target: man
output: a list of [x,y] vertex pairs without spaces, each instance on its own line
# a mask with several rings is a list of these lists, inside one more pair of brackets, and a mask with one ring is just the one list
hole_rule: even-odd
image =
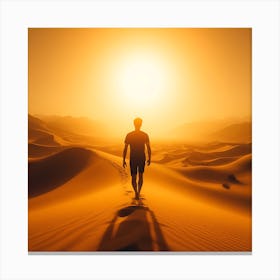
[[[145,145],[147,146],[148,156],[147,164],[149,167],[151,160],[151,151],[148,134],[140,130],[142,123],[142,119],[136,118],[134,121],[135,130],[127,134],[125,140],[125,145],[123,153],[123,167],[126,168],[126,157],[128,145],[130,145],[130,169],[132,180],[132,184],[135,194],[135,199],[139,200],[140,196],[140,192],[143,184],[143,176],[145,165],[146,158],[145,153]],[[136,181],[137,177],[137,172],[139,177],[138,180],[138,185]]]

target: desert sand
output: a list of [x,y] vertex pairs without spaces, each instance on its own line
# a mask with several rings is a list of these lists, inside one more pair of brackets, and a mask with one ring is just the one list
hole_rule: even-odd
[[28,203],[28,246],[29,252],[63,251],[76,252],[101,251],[175,251],[198,252],[247,252],[252,250],[251,187],[251,164],[252,158],[251,143],[238,143],[216,142],[196,145],[184,144],[165,145],[164,143],[152,143],[152,163],[145,170],[141,199],[137,201],[133,199],[134,195],[130,180],[129,168],[122,168],[122,143],[117,143],[114,148],[96,143],[85,145],[86,141],[71,141],[71,136],[63,137],[45,126],[43,122],[29,116]]

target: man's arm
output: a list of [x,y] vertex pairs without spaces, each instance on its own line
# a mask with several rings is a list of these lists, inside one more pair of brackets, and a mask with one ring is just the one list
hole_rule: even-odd
[[146,143],[148,154],[148,158],[147,165],[149,166],[151,162],[151,151],[150,142],[148,142]]
[[123,167],[125,168],[127,164],[126,163],[126,156],[127,152],[128,144],[125,143],[124,149],[123,152]]

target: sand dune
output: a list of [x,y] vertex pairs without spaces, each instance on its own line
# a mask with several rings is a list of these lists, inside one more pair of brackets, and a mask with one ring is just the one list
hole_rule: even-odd
[[242,119],[213,121],[206,121],[194,122],[186,123],[170,131],[170,135],[166,136],[169,137],[182,138],[186,141],[190,141],[203,142],[206,138],[208,142],[209,141],[216,141],[232,143],[236,143],[238,142],[243,143],[252,141],[252,125],[251,120],[246,118],[247,119]]
[[94,120],[84,117],[62,116],[52,116],[40,115],[39,118],[44,121],[47,125],[48,127],[57,132],[67,133],[79,135],[88,135],[95,136],[97,130],[99,135],[101,134],[104,135],[108,136],[108,132],[106,131],[106,127],[102,122]]
[[29,143],[43,144],[47,145],[56,146],[60,145],[56,140],[54,135],[48,132],[41,130],[29,129]]
[[215,152],[211,151],[202,153],[203,152],[199,152],[193,151],[195,152],[191,153],[190,158],[194,160],[203,160],[216,158],[221,157],[231,157],[245,155],[251,153],[252,149],[251,147],[251,143],[247,143],[249,144],[239,144],[229,148],[229,149],[221,151]]
[[252,140],[252,123],[250,122],[244,122],[240,123],[235,123],[227,126],[210,134],[209,137],[213,138],[214,139],[218,139],[221,141],[242,142],[251,142]]
[[28,117],[28,143],[30,144],[34,144],[44,146],[52,146],[50,147],[59,146],[64,146],[71,145],[76,142],[75,141],[75,137],[79,137],[80,136],[76,136],[69,132],[64,132],[66,131],[60,132],[59,130],[55,130],[55,131],[46,123],[40,119],[29,114]]
[[251,155],[246,155],[229,164],[214,167],[203,166],[184,168],[178,169],[182,173],[189,178],[201,181],[219,182],[223,182],[227,181],[233,183],[241,183],[237,178],[240,173],[250,172],[251,168]]
[[234,143],[220,142],[210,142],[210,143],[197,146],[195,149],[196,151],[203,152],[221,152],[226,151],[234,147],[235,145]]
[[[49,185],[43,180],[41,176],[37,177],[35,169],[30,170],[38,181],[32,185],[33,196],[29,200],[29,251],[170,251],[251,251],[251,202],[249,177],[251,157],[248,155],[222,167],[217,168],[209,167],[185,168],[181,170],[173,169],[162,164],[153,163],[150,167],[146,168],[143,190],[143,196],[139,203],[133,200],[133,196],[128,169],[124,170],[121,166],[121,158],[95,149],[91,151],[79,148],[62,151],[37,162],[39,170],[45,166],[49,168],[74,162],[77,167],[57,169],[49,174],[50,179],[46,182],[57,183],[56,188],[46,190]],[[220,184],[225,179],[235,186],[225,190]],[[225,176],[233,173],[240,182],[235,182]],[[200,174],[207,169],[205,177]],[[35,191],[39,185],[40,193]],[[220,178],[217,184],[215,177]]]
[[251,143],[245,144],[237,144],[231,145],[220,143],[221,144],[210,145],[203,148],[200,146],[191,146],[184,148],[180,150],[170,150],[162,152],[161,151],[157,152],[153,158],[155,162],[163,164],[167,164],[172,167],[176,165],[177,167],[196,166],[217,166],[222,165],[233,162],[245,155],[251,154]]
[[35,142],[43,144],[47,142],[48,144],[49,142],[52,144],[56,144],[58,143],[54,142],[54,138],[53,131],[49,129],[45,123],[41,120],[31,115],[28,115],[28,142],[31,143]]
[[240,157],[218,157],[218,158],[202,160],[195,160],[187,159],[183,160],[184,167],[185,166],[189,166],[189,165],[193,166],[195,165],[212,166],[222,165],[233,162],[234,161]]
[[47,124],[40,119],[33,116],[29,114],[28,115],[28,128],[37,129],[35,130],[39,130],[52,131],[48,128]]
[[[31,185],[32,194],[30,195],[29,202],[31,209],[48,205],[58,204],[67,200],[80,197],[81,196],[105,188],[118,181],[118,175],[119,173],[113,163],[101,157],[93,151],[82,148],[74,147],[76,148],[68,148],[63,151],[51,156],[42,159],[29,161],[29,165],[32,166],[29,170],[30,175],[29,185]],[[50,171],[45,171],[49,169]]]
[[58,153],[50,156],[46,158],[40,160],[29,162],[28,167],[28,193],[29,197],[33,197],[49,191],[63,184],[69,180],[82,170],[89,162],[92,152],[85,149],[79,148],[69,148]]

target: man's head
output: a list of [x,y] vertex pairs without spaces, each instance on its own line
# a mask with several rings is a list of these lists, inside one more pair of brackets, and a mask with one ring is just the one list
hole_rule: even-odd
[[138,118],[134,119],[134,122],[135,130],[140,130],[142,123],[142,119],[141,118]]

